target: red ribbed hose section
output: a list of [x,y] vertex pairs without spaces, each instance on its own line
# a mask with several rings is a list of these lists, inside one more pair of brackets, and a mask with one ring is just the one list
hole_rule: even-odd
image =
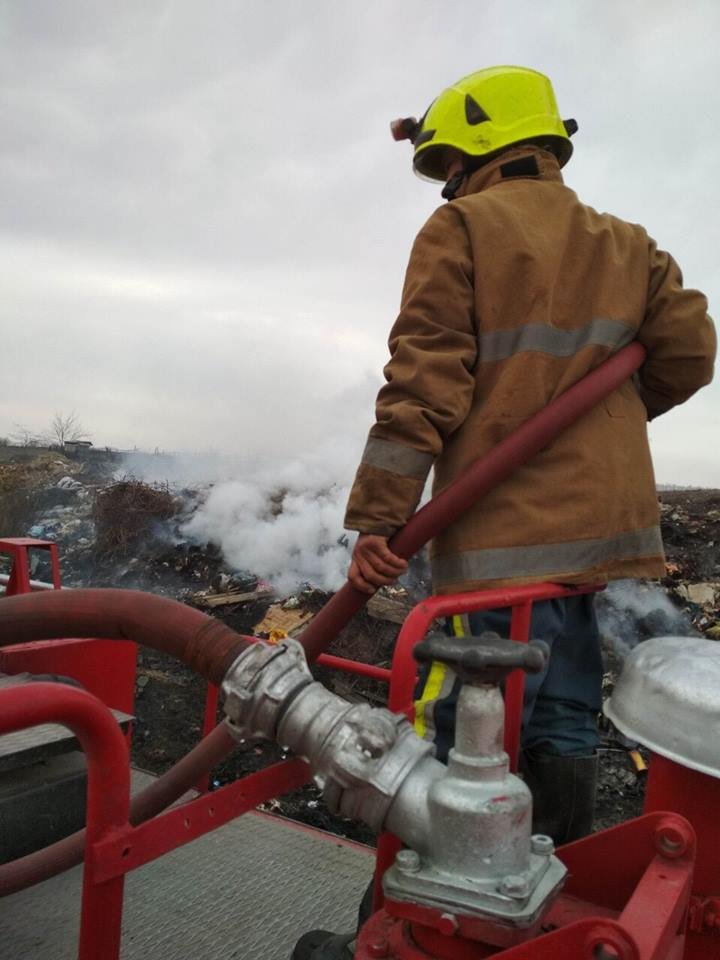
[[247,641],[220,621],[176,601],[137,591],[110,589],[90,589],[66,591],[49,591],[2,598],[0,610],[0,645],[70,637],[101,637],[109,639],[132,640],[174,656],[212,683],[219,684],[228,668],[247,645]]

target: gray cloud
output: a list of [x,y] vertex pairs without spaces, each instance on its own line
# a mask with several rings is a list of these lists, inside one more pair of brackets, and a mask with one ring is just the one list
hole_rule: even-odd
[[[680,8],[668,2],[452,3],[423,0],[351,4],[324,2],[87,2],[27,2],[2,5],[0,81],[3,136],[0,151],[3,348],[0,357],[0,435],[19,422],[43,426],[57,409],[76,409],[100,443],[194,449],[210,446],[268,453],[277,445],[292,455],[341,429],[344,416],[361,433],[367,424],[412,237],[439,200],[438,190],[411,177],[409,150],[390,141],[386,124],[394,115],[421,113],[439,90],[466,72],[494,63],[523,62],[552,76],[562,110],[581,122],[566,180],[589,203],[643,224],[683,265],[687,281],[718,301],[716,156],[719,137],[712,92],[720,80],[715,48],[720,9],[712,0]],[[651,430],[661,480],[720,484],[711,436],[720,390],[715,385]]]

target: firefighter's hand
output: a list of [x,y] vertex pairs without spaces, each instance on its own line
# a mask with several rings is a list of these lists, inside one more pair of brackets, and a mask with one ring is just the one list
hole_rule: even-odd
[[369,594],[374,594],[380,586],[392,584],[407,570],[407,561],[395,555],[388,547],[388,538],[379,535],[359,534],[353,551],[352,559],[348,572],[348,579],[356,589]]

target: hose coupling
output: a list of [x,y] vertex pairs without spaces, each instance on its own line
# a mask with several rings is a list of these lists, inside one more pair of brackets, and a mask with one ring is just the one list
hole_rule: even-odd
[[302,646],[296,640],[286,639],[277,644],[257,642],[244,651],[233,663],[225,675],[221,688],[228,727],[237,740],[264,738],[270,740],[275,740],[279,721],[286,707],[302,688],[312,683],[313,679],[307,664]]

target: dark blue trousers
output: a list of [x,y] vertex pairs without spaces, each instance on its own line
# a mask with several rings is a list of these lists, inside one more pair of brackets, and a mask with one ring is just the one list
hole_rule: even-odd
[[[597,716],[601,706],[602,667],[598,629],[592,594],[537,602],[533,606],[530,638],[544,640],[551,648],[549,664],[544,673],[526,676],[522,736],[522,748],[566,757],[585,756],[593,753],[598,744]],[[421,669],[416,695],[416,730],[420,736],[434,740],[439,759],[445,761],[454,739],[455,712],[460,685],[451,670],[438,663]],[[455,635],[478,635],[488,629],[503,636],[509,636],[511,610],[499,609],[448,619],[446,630]]]

